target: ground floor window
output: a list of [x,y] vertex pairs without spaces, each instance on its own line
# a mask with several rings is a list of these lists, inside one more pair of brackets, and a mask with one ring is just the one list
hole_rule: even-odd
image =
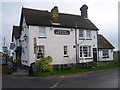
[[67,55],[68,53],[67,46],[64,46],[64,55]]
[[91,57],[91,46],[80,46],[80,57]]
[[44,57],[44,46],[43,45],[41,46],[37,46],[37,59],[40,59]]
[[104,49],[103,48],[102,53],[103,58],[105,58],[109,57],[109,50],[108,49]]

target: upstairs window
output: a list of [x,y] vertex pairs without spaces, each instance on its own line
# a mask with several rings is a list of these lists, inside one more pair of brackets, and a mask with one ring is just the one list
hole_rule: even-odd
[[109,50],[107,49],[103,49],[103,52],[102,50],[103,53],[102,52],[103,57],[104,58],[108,58],[109,56]]
[[79,30],[79,39],[84,39],[84,30]]
[[91,31],[88,31],[87,29],[86,34],[86,39],[91,39]]
[[46,28],[44,27],[40,27],[39,30],[39,37],[44,38],[46,37]]

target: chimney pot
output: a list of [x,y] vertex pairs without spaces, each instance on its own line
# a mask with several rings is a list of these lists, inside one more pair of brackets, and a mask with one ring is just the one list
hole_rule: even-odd
[[80,9],[81,12],[81,16],[87,18],[88,18],[87,11],[88,7],[85,3]]

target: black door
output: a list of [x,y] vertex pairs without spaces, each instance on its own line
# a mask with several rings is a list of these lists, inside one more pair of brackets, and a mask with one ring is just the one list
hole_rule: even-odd
[[93,48],[93,61],[96,62],[97,62],[97,48]]

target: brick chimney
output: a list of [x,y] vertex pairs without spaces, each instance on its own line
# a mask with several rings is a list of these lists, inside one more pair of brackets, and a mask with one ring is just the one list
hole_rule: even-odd
[[59,15],[58,12],[58,8],[59,7],[55,6],[54,7],[51,11],[51,18],[53,23],[58,23],[58,19]]
[[81,16],[87,18],[88,18],[87,11],[88,7],[85,3],[80,9],[81,12]]

